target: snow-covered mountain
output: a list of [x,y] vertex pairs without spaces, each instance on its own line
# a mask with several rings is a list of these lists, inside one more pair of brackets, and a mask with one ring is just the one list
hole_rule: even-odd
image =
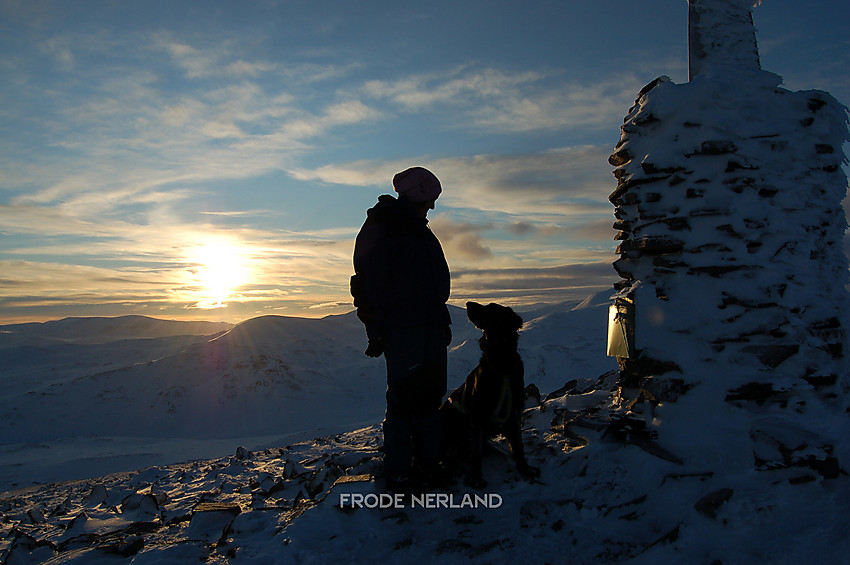
[[[315,434],[379,422],[383,418],[385,379],[383,361],[364,356],[365,332],[353,312],[343,315],[314,319],[268,316],[251,319],[223,331],[219,326],[170,322],[137,317],[85,319],[0,327],[0,374],[4,385],[0,391],[0,449],[6,454],[0,467],[0,491],[37,481],[72,479],[131,469],[142,464],[164,464],[192,457],[210,457],[229,452],[234,444],[267,444],[297,434]],[[524,313],[527,322],[522,341],[529,381],[546,393],[573,379],[592,378],[616,366],[599,344],[605,328],[604,294],[579,304],[568,304],[549,314]],[[452,307],[454,340],[450,355],[450,386],[458,385],[477,362],[479,332],[467,321],[464,310]]]
[[[719,472],[703,458],[666,450],[696,428],[714,431],[693,440],[718,444],[735,437],[733,409],[679,431],[649,423],[662,434],[655,442],[639,429],[616,426],[609,417],[617,403],[615,362],[603,354],[608,301],[604,293],[582,302],[524,314],[526,322],[520,341],[529,383],[535,383],[543,394],[540,402],[530,398],[523,431],[530,463],[541,468],[540,480],[526,483],[498,448],[484,460],[488,488],[476,492],[460,483],[438,492],[424,492],[417,501],[388,502],[379,474],[384,377],[382,360],[365,358],[363,329],[353,313],[316,320],[270,317],[249,320],[221,334],[85,344],[1,345],[4,387],[2,400],[3,436],[2,489],[48,480],[81,479],[20,488],[0,495],[0,555],[5,563],[256,563],[399,562],[484,563],[840,563],[848,553],[850,481],[843,470],[834,479],[798,468]],[[450,381],[454,387],[477,362],[479,331],[466,321],[463,310],[453,309],[455,340],[450,355]]]
[[41,323],[27,323],[8,325],[0,327],[0,334],[4,338],[0,342],[0,348],[19,347],[23,345],[44,345],[59,342],[93,344],[112,342],[127,339],[150,339],[166,337],[209,335],[224,332],[233,325],[225,323],[200,321],[194,322],[164,320],[142,316],[122,316],[113,318],[105,317],[68,318]]

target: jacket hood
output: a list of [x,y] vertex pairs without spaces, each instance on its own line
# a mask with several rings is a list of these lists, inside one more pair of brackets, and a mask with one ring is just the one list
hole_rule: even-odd
[[414,211],[411,203],[403,198],[396,198],[391,195],[385,194],[378,197],[378,201],[375,206],[367,210],[367,215],[370,219],[380,221],[402,220],[414,222],[421,221],[423,225],[427,225],[428,221],[427,218],[423,220],[416,215]]

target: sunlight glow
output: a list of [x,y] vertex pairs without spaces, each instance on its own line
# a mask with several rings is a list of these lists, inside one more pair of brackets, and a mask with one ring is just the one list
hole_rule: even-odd
[[197,263],[198,267],[195,273],[196,281],[201,287],[200,291],[201,298],[195,307],[206,309],[227,307],[226,301],[233,298],[237,289],[247,282],[249,270],[247,264],[247,257],[241,248],[231,243],[224,241],[208,243],[197,249],[193,262]]

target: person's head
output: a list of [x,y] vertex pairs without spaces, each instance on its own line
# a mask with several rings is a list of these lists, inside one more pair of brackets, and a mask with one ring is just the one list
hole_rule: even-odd
[[414,210],[424,218],[430,209],[434,209],[436,200],[442,192],[441,183],[432,172],[422,167],[412,167],[395,175],[392,181],[394,190],[402,197],[412,203]]

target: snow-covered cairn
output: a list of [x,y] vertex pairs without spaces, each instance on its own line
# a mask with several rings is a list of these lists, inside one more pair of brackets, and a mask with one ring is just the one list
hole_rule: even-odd
[[[792,92],[780,87],[781,77],[760,68],[749,0],[690,0],[690,81],[680,85],[663,76],[644,87],[625,119],[621,138],[610,158],[618,184],[610,199],[615,209],[619,259],[613,264],[621,278],[614,298],[625,317],[634,319],[631,353],[619,359],[624,406],[640,411],[641,402],[661,424],[661,441],[708,462],[713,458],[763,469],[788,469],[792,482],[835,476],[850,464],[846,436],[850,426],[848,406],[848,265],[842,244],[846,223],[842,202],[847,189],[842,143],[848,140],[847,109],[825,91]],[[740,441],[720,446],[709,439],[724,427],[735,428]]]

